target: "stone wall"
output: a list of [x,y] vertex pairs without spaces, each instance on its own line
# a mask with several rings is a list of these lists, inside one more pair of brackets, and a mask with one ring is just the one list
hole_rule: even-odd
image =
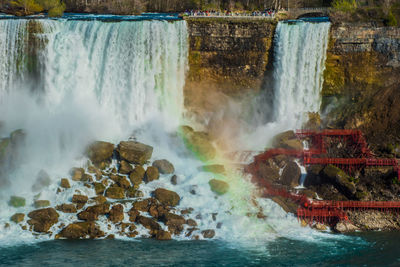
[[[207,100],[212,93],[216,92],[235,97],[253,91],[259,91],[267,72],[272,69],[272,60],[273,38],[277,22],[272,20],[260,19],[243,19],[233,18],[229,19],[217,18],[187,18],[189,38],[189,70],[186,82],[185,91],[185,103],[187,107],[194,108],[203,108],[207,106]],[[209,106],[206,108],[213,108]]]
[[400,128],[398,124],[400,116],[400,28],[392,27],[379,27],[372,24],[343,24],[333,24],[331,28],[329,45],[327,53],[326,69],[324,73],[323,100],[323,108],[327,111],[331,111],[328,115],[328,121],[332,127],[359,128],[365,131],[370,143],[386,146],[388,142],[393,144],[400,141],[400,134],[397,133]]

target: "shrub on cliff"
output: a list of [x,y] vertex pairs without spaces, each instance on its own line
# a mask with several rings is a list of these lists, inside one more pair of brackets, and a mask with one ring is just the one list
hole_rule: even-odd
[[354,12],[357,8],[357,2],[354,0],[335,0],[332,2],[332,6],[336,11],[349,12]]
[[387,26],[392,26],[394,27],[398,26],[398,23],[396,18],[392,12],[393,11],[390,11],[387,18],[386,22]]
[[64,11],[66,7],[64,3],[59,0],[12,0],[8,2],[13,9],[13,13],[18,16],[32,15],[43,11],[47,11],[49,16],[52,17],[62,16]]

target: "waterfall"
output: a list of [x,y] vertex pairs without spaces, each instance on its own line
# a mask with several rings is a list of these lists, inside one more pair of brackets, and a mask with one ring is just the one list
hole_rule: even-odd
[[187,33],[185,21],[132,21],[112,22],[64,20],[39,20],[5,19],[0,21],[0,137],[5,137],[13,130],[21,128],[27,132],[26,146],[21,154],[23,165],[5,179],[12,179],[11,188],[5,194],[28,192],[36,174],[43,168],[55,179],[66,173],[89,142],[97,139],[117,142],[128,137],[133,131],[152,121],[162,121],[165,128],[173,128],[179,124],[183,110],[183,89],[187,60]]
[[279,22],[276,31],[275,42],[274,76],[275,82],[274,97],[274,120],[288,129],[295,129],[301,127],[303,123],[307,120],[307,112],[319,112],[321,100],[320,94],[323,83],[323,72],[325,68],[325,63],[329,32],[330,22],[315,23],[299,21],[295,23],[283,22]]

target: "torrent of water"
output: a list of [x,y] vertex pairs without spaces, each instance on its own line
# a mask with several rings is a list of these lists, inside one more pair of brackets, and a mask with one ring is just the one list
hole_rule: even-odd
[[[167,22],[159,21],[112,22],[61,20],[0,20],[0,137],[5,137],[14,130],[21,128],[27,132],[25,144],[19,151],[19,167],[2,174],[0,179],[6,186],[0,190],[0,240],[9,241],[33,238],[30,233],[13,224],[7,229],[3,226],[13,213],[33,210],[31,204],[37,192],[31,190],[38,172],[44,168],[51,178],[52,184],[41,191],[40,198],[50,200],[53,205],[69,202],[76,189],[92,198],[94,191],[74,182],[71,189],[56,194],[59,178],[68,176],[68,170],[73,166],[86,166],[86,158],[81,156],[86,145],[94,140],[104,140],[116,143],[134,134],[140,141],[154,146],[153,159],[166,158],[174,163],[179,184],[175,187],[169,183],[170,176],[162,175],[160,180],[144,185],[141,189],[147,198],[156,187],[167,188],[177,192],[182,198],[179,208],[194,208],[194,215],[201,215],[198,227],[202,229],[216,229],[216,238],[231,240],[247,239],[264,241],[277,236],[288,236],[305,239],[315,235],[307,229],[301,229],[293,216],[287,214],[272,201],[264,199],[254,200],[254,186],[232,167],[225,179],[230,183],[231,189],[225,196],[216,198],[209,188],[210,174],[199,171],[200,161],[189,156],[173,132],[181,122],[184,111],[183,102],[183,92],[188,51],[186,21]],[[275,64],[277,85],[275,89],[275,121],[267,125],[259,125],[254,134],[263,134],[263,140],[284,129],[293,129],[303,122],[303,112],[318,110],[329,24],[302,23],[291,25],[279,22],[277,30]],[[6,202],[12,194],[26,197],[27,207],[9,208]],[[59,223],[66,225],[76,219],[75,215],[60,214]],[[107,222],[104,218],[98,222],[103,229],[107,229]],[[260,218],[256,215],[261,209],[268,217]],[[143,234],[148,231],[138,225],[138,231]],[[248,142],[259,139],[246,135]],[[221,156],[217,160],[223,163],[225,159]],[[113,228],[109,232],[117,234],[117,230]],[[50,230],[57,232],[57,225]],[[32,43],[37,48],[32,51]]]

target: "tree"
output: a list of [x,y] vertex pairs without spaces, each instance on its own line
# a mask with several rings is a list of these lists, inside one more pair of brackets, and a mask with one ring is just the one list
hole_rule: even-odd
[[30,15],[43,11],[43,7],[36,3],[35,0],[14,0],[10,2],[10,5],[15,8],[19,8],[23,10],[23,14],[20,15]]

